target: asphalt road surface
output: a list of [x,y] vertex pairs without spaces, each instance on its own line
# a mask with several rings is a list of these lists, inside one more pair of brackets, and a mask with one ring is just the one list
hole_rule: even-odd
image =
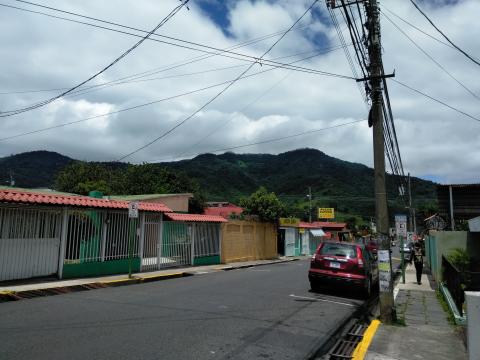
[[63,295],[38,298],[0,304],[0,359],[69,359],[200,359],[302,359],[323,341],[327,339],[343,320],[350,316],[363,301],[357,298],[335,293],[310,293],[307,275],[309,259],[287,263],[237,270],[216,272],[152,283],[102,289]]

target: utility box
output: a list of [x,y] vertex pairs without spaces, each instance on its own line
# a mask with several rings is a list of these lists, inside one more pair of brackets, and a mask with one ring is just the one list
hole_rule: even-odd
[[468,348],[469,360],[480,360],[480,344],[479,340],[480,328],[480,322],[477,320],[480,319],[480,292],[466,291],[465,295],[467,307],[467,342]]

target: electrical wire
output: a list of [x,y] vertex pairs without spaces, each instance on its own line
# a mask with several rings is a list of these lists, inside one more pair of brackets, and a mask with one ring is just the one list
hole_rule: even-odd
[[[183,61],[179,61],[166,65],[130,75],[110,81],[86,87],[82,87],[81,89],[87,89],[98,87],[127,79],[136,78],[140,78],[156,74],[162,72],[174,69],[210,58],[216,55],[201,55]],[[230,50],[239,48],[254,44],[274,37],[282,33],[284,31],[279,31],[248,40],[237,44],[231,47],[221,50]],[[18,91],[0,92],[0,95],[17,94],[59,91],[68,89],[71,87],[64,87],[62,88],[41,89],[33,90],[24,90]],[[301,29],[309,25],[297,26],[296,30]],[[279,58],[273,59],[278,61]],[[0,6],[4,6],[2,3]]]
[[[258,63],[258,57],[236,52],[226,49],[221,49],[211,46],[180,39],[158,34],[154,34],[151,36],[166,38],[200,47],[200,48],[178,44],[149,37],[148,40],[150,40],[186,49],[200,52],[214,56],[220,56],[237,60],[241,60],[248,61],[252,63]],[[142,37],[141,35],[135,34],[98,25],[57,16],[12,6],[8,5],[0,4],[2,6],[43,15],[82,24],[125,34],[137,37]],[[127,28],[132,28],[127,26],[107,21],[69,12],[62,10],[51,8],[56,11],[68,13],[81,17],[86,17],[90,19],[94,19],[97,21]],[[279,65],[286,66],[286,64],[281,63],[267,59],[262,59],[262,65],[272,66],[273,65]],[[296,66],[291,68],[294,70],[313,73],[317,71],[314,69]],[[147,31],[138,29],[137,31],[145,32]],[[210,50],[204,50],[202,48],[208,49]],[[35,4],[33,3],[27,2],[30,4]],[[43,7],[42,5],[35,5]]]
[[444,72],[458,84],[478,100],[480,100],[480,97],[459,80],[452,74],[442,65],[436,60],[426,51],[402,29],[388,16],[384,13],[381,14],[400,32],[411,42],[426,56]]
[[129,54],[139,46],[155,32],[172,18],[185,6],[186,6],[189,0],[181,0],[179,5],[178,5],[165,17],[148,33],[132,46],[110,63],[99,71],[77,85],[62,93],[56,96],[33,105],[23,108],[8,111],[0,112],[0,117],[4,117],[11,116],[38,108],[46,105],[62,97],[80,87],[98,76],[112,67],[121,60]]
[[[68,126],[88,121],[94,119],[116,114],[144,107],[185,96],[200,92],[214,88],[231,83],[235,79],[232,79],[197,89],[178,94],[141,104],[110,112],[105,113],[86,118],[42,128],[9,136],[8,137],[0,138],[0,142],[38,133]],[[245,79],[269,72],[282,67],[278,67],[267,69],[243,76],[241,79]],[[321,55],[320,53],[312,56],[290,62],[294,63],[307,60],[313,57]]]
[[445,102],[425,93],[406,84],[402,82],[395,79],[390,80],[412,91],[440,104],[465,116],[473,120],[480,122],[480,118],[476,117],[457,108],[448,104]]
[[[354,121],[348,122],[327,127],[314,129],[290,135],[268,139],[256,142],[233,146],[220,148],[206,151],[206,153],[214,153],[228,151],[258,145],[280,141],[293,138],[307,135],[341,127],[359,123],[367,120],[356,120]],[[167,158],[159,159],[152,161],[155,162],[159,162],[172,159],[172,157]],[[187,157],[198,155],[200,153],[191,153],[188,154],[183,155]]]
[[[171,133],[176,129],[184,124],[204,109],[224,93],[243,76],[256,64],[252,63],[250,66],[224,88],[183,120],[179,122],[168,130],[163,133],[152,140],[119,158],[117,161],[121,161],[142,150],[148,147],[169,135]],[[314,0],[304,13],[292,24],[292,26],[283,33],[258,59],[258,63],[262,64],[261,63],[262,59],[290,32],[303,18],[313,7],[319,0]]]
[[443,36],[452,46],[460,52],[474,63],[480,66],[480,62],[463,50],[448,38],[445,34],[445,33],[440,30],[431,19],[427,16],[425,12],[423,12],[417,4],[412,0],[409,1],[415,6],[415,7],[428,21],[435,29],[435,30]]

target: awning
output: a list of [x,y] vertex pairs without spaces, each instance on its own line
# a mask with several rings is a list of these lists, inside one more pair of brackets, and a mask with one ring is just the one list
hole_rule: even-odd
[[309,230],[311,234],[315,237],[321,237],[326,236],[326,233],[321,229],[311,229]]

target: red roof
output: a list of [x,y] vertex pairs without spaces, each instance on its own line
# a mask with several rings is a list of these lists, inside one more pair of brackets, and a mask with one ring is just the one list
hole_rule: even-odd
[[224,218],[220,216],[208,215],[194,214],[172,213],[166,213],[165,216],[170,219],[174,221],[198,222],[226,222],[228,221]]
[[319,228],[323,229],[327,228],[332,229],[342,229],[346,227],[346,223],[326,222],[321,222],[318,221],[314,222],[310,222],[312,223],[306,222],[300,222],[299,227],[302,228]]
[[204,214],[206,215],[210,215],[221,216],[227,219],[229,215],[233,213],[238,215],[242,213],[243,212],[243,208],[232,204],[230,204],[226,206],[222,206],[208,207],[204,209]]
[[[93,208],[124,209],[128,209],[128,201],[102,199],[78,195],[66,195],[21,191],[0,189],[0,202],[32,204],[55,205],[63,205],[84,207]],[[153,203],[139,202],[139,209],[143,211],[162,212],[171,212],[172,210],[160,203]]]

